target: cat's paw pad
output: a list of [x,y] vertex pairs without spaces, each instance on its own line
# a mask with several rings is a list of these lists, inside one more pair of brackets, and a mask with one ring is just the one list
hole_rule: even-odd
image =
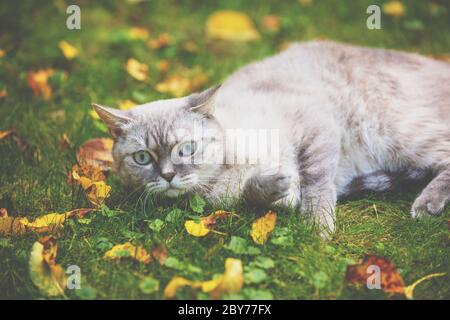
[[411,213],[412,218],[419,218],[431,215],[436,215],[440,214],[443,210],[445,206],[445,199],[440,198],[435,195],[429,195],[423,194],[418,197],[414,202],[412,206]]

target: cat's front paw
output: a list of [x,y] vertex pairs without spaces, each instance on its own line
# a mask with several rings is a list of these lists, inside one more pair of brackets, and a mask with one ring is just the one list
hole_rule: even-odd
[[244,189],[244,195],[247,200],[256,204],[269,204],[274,202],[285,197],[289,194],[289,190],[291,185],[292,178],[290,175],[279,172],[275,173],[268,172],[264,172],[253,176],[248,180]]
[[411,213],[412,218],[421,218],[427,216],[440,214],[443,210],[446,204],[445,197],[438,196],[440,194],[423,193],[415,200],[412,206]]

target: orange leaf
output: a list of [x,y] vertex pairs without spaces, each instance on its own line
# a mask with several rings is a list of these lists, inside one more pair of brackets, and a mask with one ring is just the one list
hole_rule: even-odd
[[148,46],[152,49],[159,49],[165,47],[169,45],[171,41],[171,38],[169,34],[167,33],[161,33],[156,39],[152,39],[148,41]]
[[52,89],[48,82],[49,78],[54,75],[55,72],[54,69],[48,68],[46,69],[42,69],[35,71],[29,71],[27,75],[27,80],[28,86],[32,89],[34,96],[42,96],[44,100],[49,100],[52,95]]
[[98,166],[101,170],[105,171],[109,170],[113,162],[112,151],[113,144],[113,140],[109,138],[94,138],[96,139],[91,139],[82,144],[77,151],[76,156],[77,160],[81,165],[86,164],[94,166]]

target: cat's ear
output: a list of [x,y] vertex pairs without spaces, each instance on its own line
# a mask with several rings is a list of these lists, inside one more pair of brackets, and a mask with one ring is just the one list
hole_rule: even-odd
[[118,137],[122,134],[124,126],[131,122],[131,120],[124,111],[103,106],[98,104],[92,103],[92,106],[102,121],[106,124],[114,138]]
[[220,87],[222,85],[217,85],[206,90],[202,92],[193,94],[188,97],[188,109],[191,111],[208,115],[212,115],[214,111],[214,104],[212,99],[214,95]]

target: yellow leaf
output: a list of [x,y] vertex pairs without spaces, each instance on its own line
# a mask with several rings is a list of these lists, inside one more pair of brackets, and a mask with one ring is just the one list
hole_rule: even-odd
[[211,230],[206,227],[203,220],[198,221],[200,222],[196,222],[193,220],[189,220],[185,222],[185,228],[188,233],[196,237],[202,237],[208,234]]
[[251,236],[255,243],[263,245],[267,240],[270,233],[274,230],[276,222],[277,216],[276,212],[269,211],[262,217],[256,220],[252,225]]
[[32,89],[34,95],[38,96],[42,96],[45,100],[49,100],[52,95],[52,88],[48,83],[48,79],[55,74],[54,69],[49,68],[47,69],[41,69],[36,71],[32,71],[28,72],[27,77],[27,82],[28,86]]
[[116,245],[110,250],[105,253],[104,258],[106,260],[116,260],[124,258],[132,258],[140,262],[147,264],[151,262],[151,257],[148,253],[143,247],[139,246],[137,247],[130,243],[131,242],[127,242],[123,244]]
[[22,224],[27,228],[33,231],[40,233],[49,231],[52,232],[56,232],[63,227],[64,222],[66,217],[66,214],[51,213],[37,218],[32,222],[27,221],[29,220],[23,220]]
[[58,46],[62,52],[66,59],[71,60],[75,58],[79,53],[78,49],[66,41],[65,42],[64,40],[59,42]]
[[144,28],[140,27],[133,27],[129,29],[128,33],[131,39],[147,40],[148,39],[150,34],[148,30]]
[[107,197],[109,197],[110,192],[112,188],[103,181],[98,181],[96,182],[92,182],[85,190],[85,191],[87,198],[91,204],[95,207],[100,207],[104,202]]
[[206,23],[206,31],[207,37],[233,41],[251,41],[259,39],[260,36],[249,17],[242,12],[227,10],[216,12],[209,16]]
[[398,1],[391,1],[383,5],[383,12],[388,15],[395,17],[400,17],[404,15],[406,10],[405,7],[402,2]]
[[100,120],[100,118],[95,110],[91,110],[90,109],[89,114],[92,118],[96,120]]
[[175,75],[170,76],[163,81],[157,84],[155,88],[159,92],[164,93],[168,93],[176,97],[184,96],[189,93],[193,92],[200,88],[208,82],[208,76],[199,68],[190,69],[182,70],[183,76]]
[[413,293],[416,286],[420,283],[426,280],[431,278],[436,277],[444,276],[446,274],[444,273],[435,273],[423,277],[416,281],[412,284],[408,286],[404,287],[404,293],[405,297],[409,299],[413,299]]
[[125,67],[128,74],[134,78],[139,81],[145,81],[148,77],[148,66],[140,62],[133,58],[129,58],[127,62]]
[[118,108],[122,110],[128,110],[136,106],[136,105],[137,104],[132,101],[127,99],[119,102]]
[[216,299],[227,293],[235,293],[240,291],[243,286],[244,281],[242,264],[241,260],[232,258],[227,258],[225,262],[225,270],[223,275],[206,281],[191,281],[182,277],[175,277],[169,282],[164,291],[164,297],[167,299],[175,298],[177,290],[182,287],[189,286],[194,289],[200,289],[204,292],[209,294]]
[[308,7],[312,5],[313,4],[313,0],[298,0],[298,2],[299,2],[301,6]]
[[31,280],[40,290],[44,294],[48,296],[55,296],[64,295],[64,290],[66,286],[66,275],[64,270],[55,261],[57,250],[56,240],[51,237],[45,237],[36,242],[35,242],[31,250],[29,262],[29,271]]

